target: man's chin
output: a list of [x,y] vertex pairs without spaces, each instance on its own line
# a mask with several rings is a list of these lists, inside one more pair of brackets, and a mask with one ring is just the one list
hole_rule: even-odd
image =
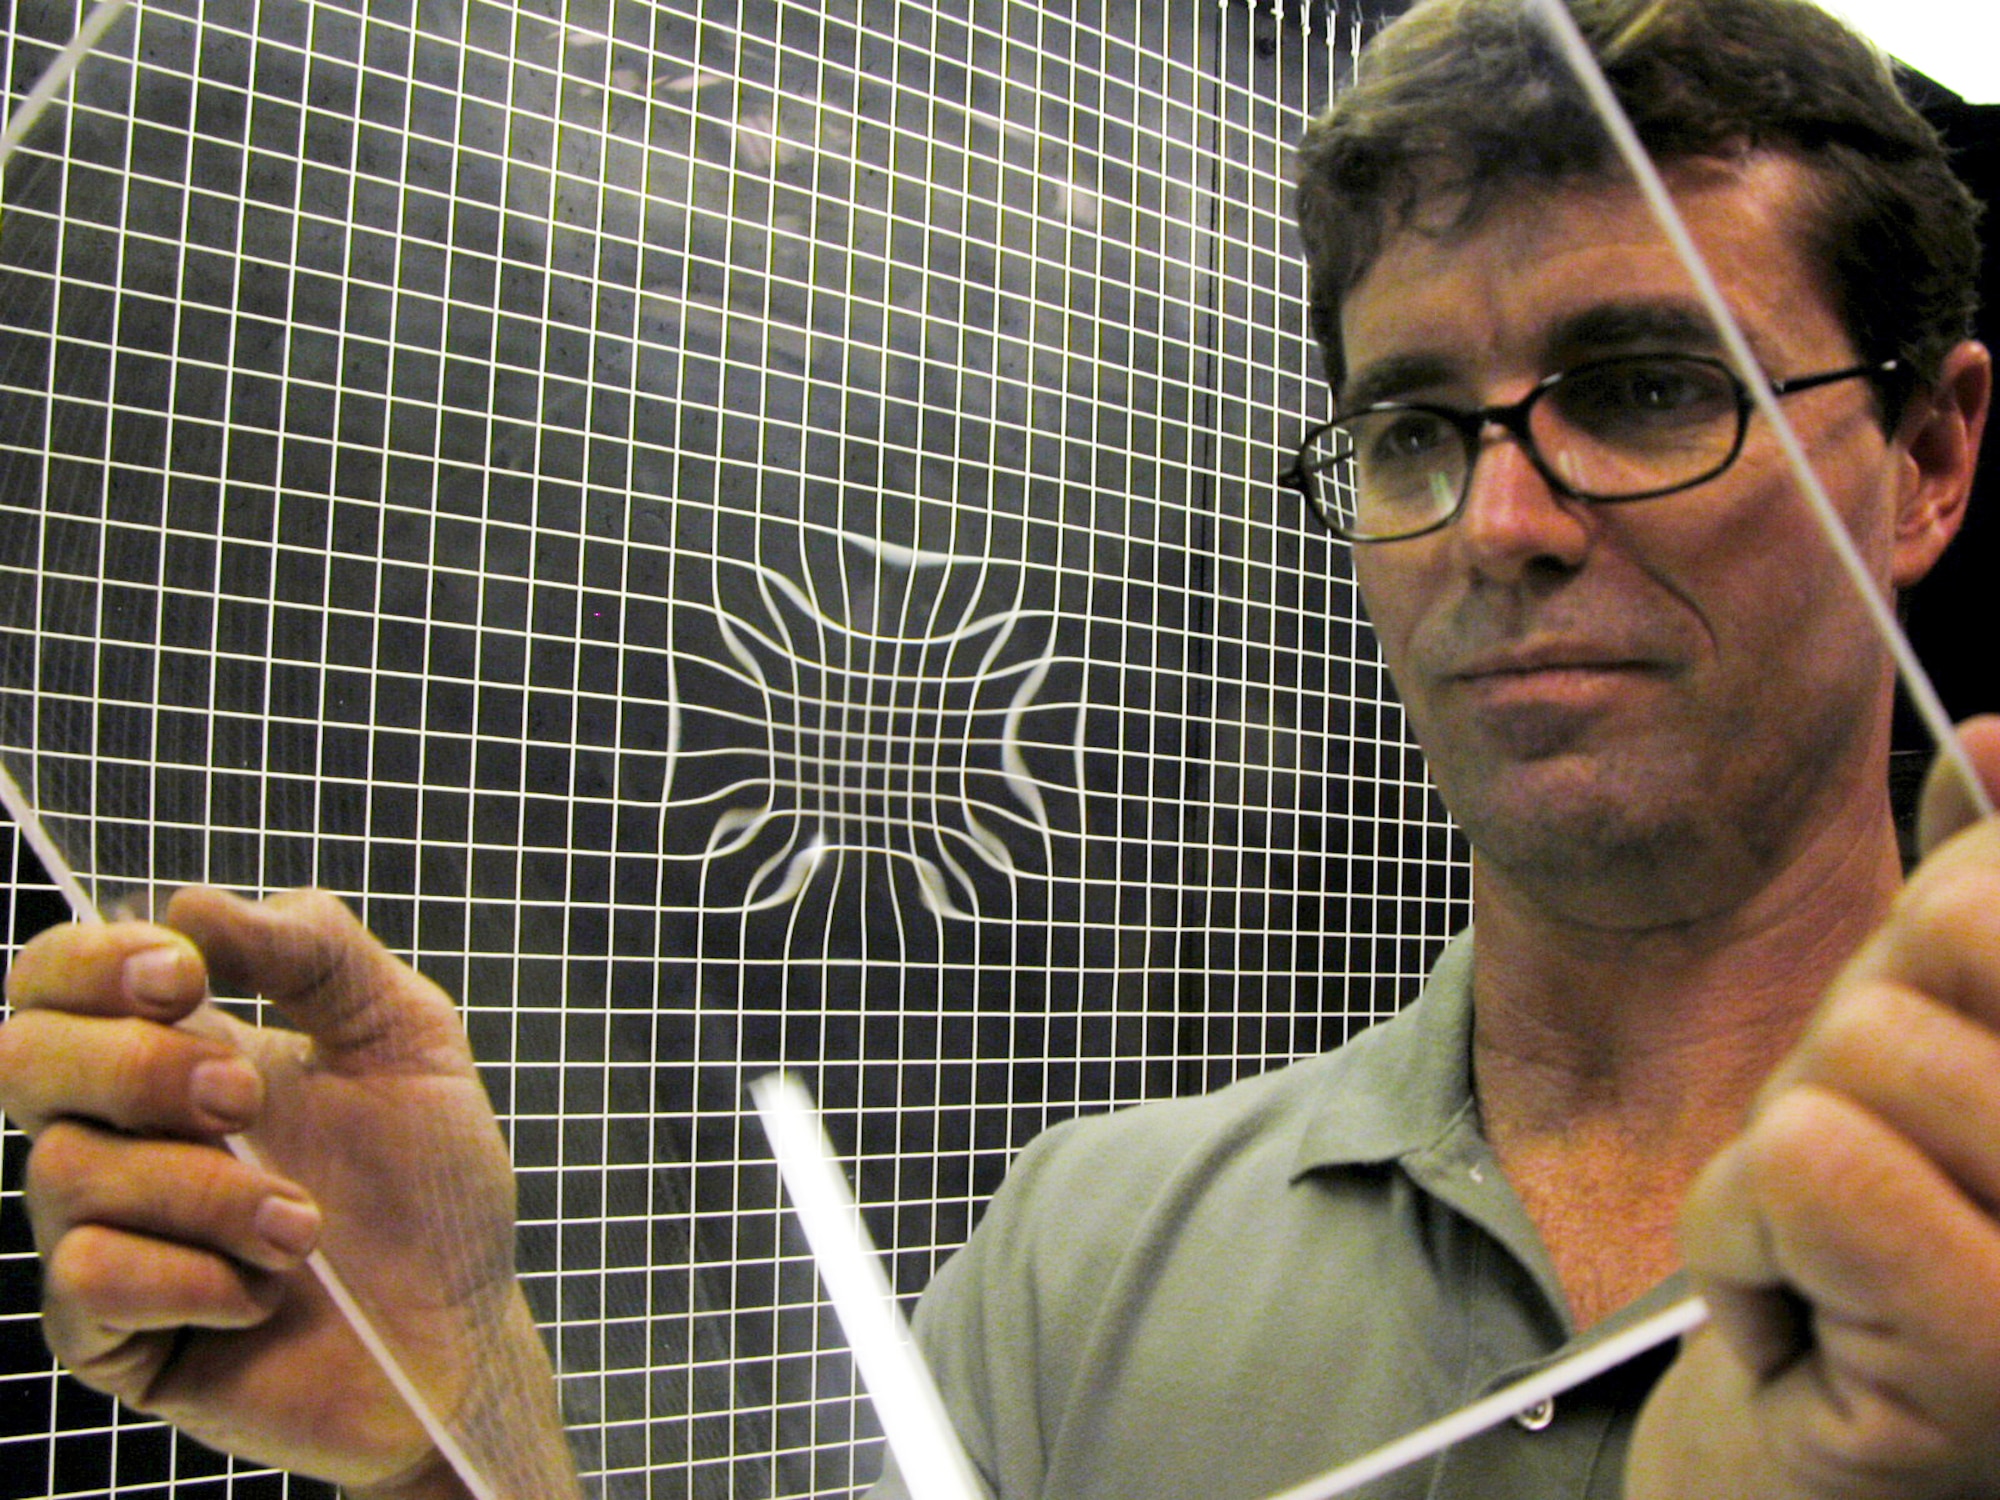
[[1439,770],[1442,793],[1477,851],[1502,866],[1567,875],[1595,868],[1601,876],[1619,867],[1655,865],[1687,832],[1673,793],[1687,788],[1686,774],[1637,768],[1630,760],[1603,751],[1551,744],[1538,747],[1540,754],[1512,756],[1497,770],[1487,768],[1478,788],[1454,787],[1449,771]]
[[1482,758],[1497,766],[1552,766],[1560,775],[1563,761],[1589,762],[1613,751],[1618,726],[1601,705],[1529,699],[1486,710],[1478,716],[1475,742],[1482,746]]

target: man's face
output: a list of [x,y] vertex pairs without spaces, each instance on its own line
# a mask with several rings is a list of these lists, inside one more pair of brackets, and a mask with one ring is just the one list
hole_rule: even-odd
[[[1887,719],[1888,661],[1761,418],[1753,416],[1744,452],[1726,473],[1684,493],[1617,505],[1558,499],[1511,439],[1488,430],[1464,513],[1439,533],[1355,549],[1356,573],[1387,660],[1443,793],[1485,864],[1547,890],[1574,885],[1575,911],[1618,926],[1640,917],[1629,896],[1645,892],[1667,919],[1787,859],[1800,831],[1881,770]],[[1465,237],[1396,236],[1342,305],[1350,366],[1340,402],[1420,399],[1467,407],[1518,400],[1540,377],[1591,359],[1622,353],[1722,352],[1687,278],[1634,190],[1617,186],[1540,191],[1502,206]],[[1796,241],[1799,166],[1767,155],[1736,163],[1689,162],[1668,173],[1684,212],[1767,375],[1775,379],[1851,366],[1858,358]],[[1909,473],[1880,426],[1868,383],[1857,379],[1786,398],[1787,412],[1880,583],[1900,588],[1929,563],[1898,536],[1897,507]]]

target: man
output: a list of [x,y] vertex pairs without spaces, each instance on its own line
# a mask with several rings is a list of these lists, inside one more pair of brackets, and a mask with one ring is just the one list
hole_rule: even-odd
[[[1417,1005],[1345,1050],[1214,1095],[1066,1126],[1029,1148],[970,1245],[925,1297],[919,1329],[971,1454],[1000,1496],[1261,1496],[1304,1479],[1681,1294],[1674,1226],[1717,1319],[1673,1360],[1643,1361],[1369,1495],[1993,1497],[2000,1480],[2000,830],[1980,824],[1941,846],[1903,889],[1885,794],[1891,668],[1678,268],[1515,0],[1434,0],[1381,38],[1354,89],[1307,141],[1302,206],[1320,330],[1342,417],[1300,461],[1330,520],[1354,539],[1357,577],[1413,723],[1475,852],[1476,935],[1453,944]],[[29,946],[9,979],[19,1013],[0,1033],[0,1100],[38,1138],[31,1185],[50,1279],[50,1341],[87,1378],[227,1444],[397,1497],[452,1492],[295,1269],[301,1248],[383,1193],[414,1191],[423,1130],[476,1158],[489,1136],[447,1008],[319,897],[255,907],[200,891],[179,897],[161,928],[70,929]],[[1803,0],[1590,0],[1577,6],[1879,584],[1900,590],[1924,574],[1960,524],[1987,407],[1989,360],[1968,338],[1973,208],[1872,54]],[[336,1086],[372,1156],[317,1194],[231,1161],[200,1141]],[[162,1029],[201,995],[203,969],[276,996],[319,1041],[317,1066],[266,1085],[220,1044]],[[490,1162],[466,1192],[490,1252],[449,1278],[508,1348],[525,1337],[504,1257],[505,1193]],[[1970,816],[1945,782],[1932,797],[1931,842]],[[1968,735],[1987,780],[2000,786],[2000,725]],[[334,1367],[358,1394],[319,1411]]]

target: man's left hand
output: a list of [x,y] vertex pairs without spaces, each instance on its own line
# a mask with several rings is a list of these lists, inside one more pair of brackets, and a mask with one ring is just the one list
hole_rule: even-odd
[[[1801,1044],[1767,1084],[1743,1133],[1717,1156],[1691,1192],[1682,1223],[1686,1261],[1713,1312],[1713,1325],[1692,1339],[1643,1414],[1627,1476],[1631,1500],[1700,1495],[1811,1497],[1815,1500],[1959,1500],[2000,1496],[2000,821],[1973,822],[1972,801],[1942,771],[1925,795],[1925,857],[1884,923],[1830,990]],[[2000,791],[2000,719],[1966,725],[1965,742],[1987,786]]]

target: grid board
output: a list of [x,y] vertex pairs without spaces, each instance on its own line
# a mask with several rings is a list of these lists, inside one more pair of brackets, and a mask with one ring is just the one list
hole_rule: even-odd
[[[1288,148],[1348,57],[1352,20],[1204,0],[464,3],[140,0],[8,169],[0,261],[0,746],[96,895],[199,879],[261,892],[310,881],[344,893],[391,945],[458,995],[521,1175],[523,1269],[592,1487],[613,1495],[838,1495],[873,1474],[880,1443],[744,1102],[744,1081],[782,1061],[815,1089],[900,1292],[919,1291],[1031,1134],[1064,1116],[1211,1086],[1331,1045],[1404,999],[1467,910],[1466,870],[1359,623],[1343,557],[1270,481],[1303,424],[1324,413],[1289,220]],[[0,1491],[23,1495],[316,1493],[315,1487],[225,1463],[57,1377],[32,1339],[33,1273],[17,1198],[23,1141],[5,1138]],[[6,76],[17,100],[80,21],[75,4],[16,0]],[[51,912],[23,878],[15,930]]]

